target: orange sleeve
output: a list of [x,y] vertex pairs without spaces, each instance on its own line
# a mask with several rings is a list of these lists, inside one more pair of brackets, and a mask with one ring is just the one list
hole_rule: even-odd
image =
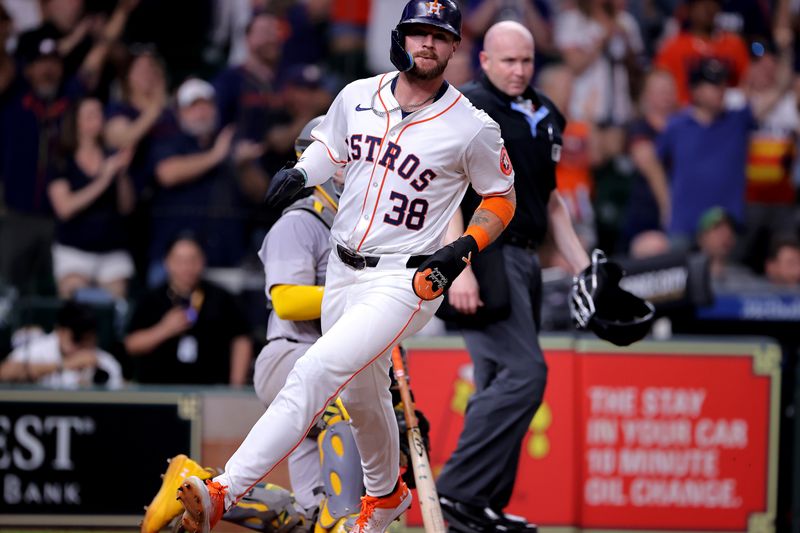
[[[476,210],[484,209],[490,211],[499,218],[504,228],[507,227],[513,217],[515,210],[515,204],[503,197],[497,196],[484,197],[482,201]],[[466,229],[464,234],[472,236],[476,241],[479,250],[482,250],[490,244],[492,240],[488,233],[483,227],[473,224]]]

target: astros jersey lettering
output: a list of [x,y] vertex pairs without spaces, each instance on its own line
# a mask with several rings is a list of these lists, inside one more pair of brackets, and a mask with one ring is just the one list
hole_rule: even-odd
[[[366,254],[429,254],[438,249],[448,224],[469,184],[482,196],[505,195],[513,185],[513,170],[504,148],[498,125],[482,111],[478,110],[456,89],[450,85],[442,97],[429,106],[403,118],[391,89],[391,81],[397,76],[396,72],[357,81],[347,86],[337,97],[324,120],[311,134],[317,140],[304,154],[297,166],[307,172],[309,185],[321,183],[338,167],[345,166],[345,185],[332,231],[333,240],[353,250]],[[386,116],[375,114],[373,108]]]

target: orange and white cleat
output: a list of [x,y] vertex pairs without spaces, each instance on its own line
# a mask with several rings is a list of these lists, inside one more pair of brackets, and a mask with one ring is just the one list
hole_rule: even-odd
[[189,533],[209,533],[214,526],[220,521],[224,513],[225,503],[225,495],[227,491],[227,487],[210,479],[203,480],[196,476],[189,476],[177,491],[177,496],[185,510],[181,520],[181,524],[184,530]]
[[162,476],[162,484],[158,492],[146,509],[146,513],[141,524],[141,533],[156,533],[160,531],[171,521],[183,511],[183,507],[175,498],[176,491],[189,476],[196,476],[202,479],[212,478],[213,474],[211,470],[204,468],[184,454],[180,454],[167,461],[169,465],[166,471]]
[[382,498],[367,496],[362,497],[361,512],[351,533],[384,533],[394,520],[399,518],[409,507],[412,501],[412,495],[405,483],[400,478],[397,488],[391,495]]

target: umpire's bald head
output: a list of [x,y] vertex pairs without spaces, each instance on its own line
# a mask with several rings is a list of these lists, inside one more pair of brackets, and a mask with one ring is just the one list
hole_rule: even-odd
[[520,23],[513,21],[502,21],[491,26],[484,37],[484,48],[480,54],[481,67],[495,87],[510,96],[520,96],[529,85],[533,75],[534,40],[530,31]]

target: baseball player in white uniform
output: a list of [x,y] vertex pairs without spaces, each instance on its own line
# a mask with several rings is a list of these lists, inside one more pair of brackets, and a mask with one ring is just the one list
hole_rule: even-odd
[[[321,184],[338,170],[344,170],[344,188],[331,232],[332,250],[328,263],[322,307],[322,335],[296,363],[280,392],[226,465],[224,473],[210,481],[190,476],[177,493],[185,509],[181,524],[188,532],[210,532],[224,512],[298,447],[326,406],[339,394],[351,415],[354,438],[360,454],[366,491],[354,533],[381,533],[411,505],[411,493],[399,477],[398,429],[389,389],[390,349],[426,324],[442,301],[440,297],[473,256],[497,238],[512,217],[515,208],[514,175],[497,124],[443,80],[444,69],[460,43],[461,15],[453,0],[409,1],[392,36],[392,60],[399,70],[354,82],[343,89],[312,136],[316,139],[293,168],[284,168],[272,178],[266,201],[274,207],[285,203],[304,188]],[[445,246],[441,244],[449,222],[470,184],[484,199],[461,238]]]

